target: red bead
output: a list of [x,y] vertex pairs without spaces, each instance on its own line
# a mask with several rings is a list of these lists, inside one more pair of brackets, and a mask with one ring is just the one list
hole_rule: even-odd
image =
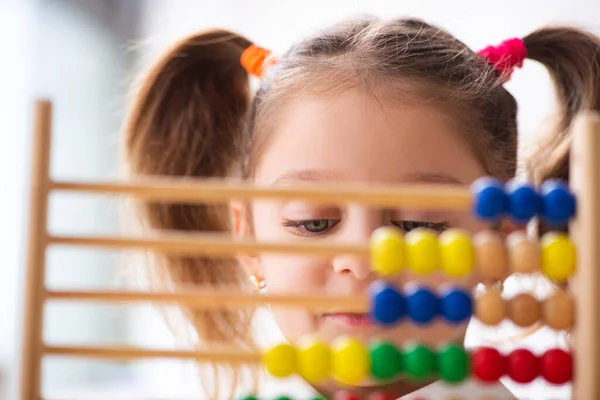
[[515,349],[507,358],[508,363],[507,368],[507,372],[510,378],[514,381],[522,384],[529,383],[539,376],[540,372],[540,361],[532,352],[526,349]]
[[472,360],[473,373],[481,382],[497,382],[502,377],[506,370],[506,359],[498,350],[488,347],[481,347],[474,352]]
[[559,385],[564,384],[572,380],[573,373],[573,362],[571,354],[568,353],[561,349],[550,349],[541,356],[541,374],[548,383]]
[[360,398],[345,391],[339,391],[335,393],[333,397],[333,400],[360,400]]
[[376,392],[371,394],[370,394],[367,399],[368,400],[394,400],[396,399],[383,392]]

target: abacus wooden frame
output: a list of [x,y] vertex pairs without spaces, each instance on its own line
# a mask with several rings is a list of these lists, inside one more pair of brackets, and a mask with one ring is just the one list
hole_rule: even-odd
[[[53,236],[48,231],[48,197],[53,191],[64,191],[119,195],[166,201],[223,202],[234,198],[243,200],[297,198],[324,203],[360,203],[369,205],[461,209],[468,209],[471,205],[471,194],[469,189],[445,186],[404,185],[399,187],[384,187],[356,185],[331,186],[326,189],[314,186],[296,186],[292,188],[260,187],[232,182],[173,179],[156,179],[132,182],[55,182],[50,177],[52,106],[49,100],[37,100],[35,106],[35,112],[29,221],[26,290],[21,375],[21,400],[41,400],[41,364],[44,356],[55,355],[112,359],[131,359],[151,357],[185,358],[205,361],[260,362],[259,355],[230,348],[208,350],[203,352],[149,350],[126,348],[96,348],[47,346],[43,341],[44,303],[55,300],[88,301],[144,301],[178,303],[204,308],[227,295],[229,306],[244,306],[268,303],[317,309],[335,307],[363,310],[367,307],[367,299],[362,297],[264,296],[204,290],[201,297],[196,293],[67,292],[49,291],[45,284],[45,262],[47,247],[54,245],[87,246],[110,248],[131,248],[177,253],[214,253],[228,254],[244,251],[252,251],[316,254],[343,254],[368,255],[368,249],[364,244],[348,245],[282,243],[264,243],[248,241],[235,241],[221,236],[168,234],[152,237],[111,237]],[[578,200],[578,214],[570,229],[578,248],[578,266],[574,281],[577,291],[577,347],[586,350],[577,354],[575,365],[574,398],[600,398],[600,313],[595,305],[600,303],[600,270],[593,267],[600,262],[600,215],[597,209],[600,196],[600,116],[586,113],[579,116],[574,126],[571,171],[571,185]]]

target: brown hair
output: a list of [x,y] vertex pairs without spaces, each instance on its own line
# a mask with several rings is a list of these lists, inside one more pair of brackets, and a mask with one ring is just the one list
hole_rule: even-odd
[[569,180],[569,152],[571,140],[570,128],[575,116],[583,110],[600,111],[600,39],[596,36],[583,31],[567,27],[550,29],[543,29],[527,37],[526,42],[530,58],[546,66],[555,85],[559,106],[555,121],[540,139],[527,163],[527,171],[535,182],[539,183],[552,178]]
[[[240,64],[240,55],[252,42],[230,32],[215,30],[194,35],[179,42],[159,60],[142,82],[126,128],[125,143],[129,166],[133,174],[224,178],[234,176],[251,177],[260,154],[273,113],[286,106],[298,87],[316,94],[358,88],[381,99],[397,100],[409,96],[410,100],[430,102],[453,109],[465,132],[465,138],[488,173],[507,180],[515,175],[517,144],[517,102],[502,86],[504,80],[487,61],[448,33],[417,19],[398,19],[390,21],[367,19],[340,24],[293,46],[264,77],[258,92],[252,100],[247,73]],[[576,108],[598,106],[598,79],[593,64],[598,62],[597,40],[588,34],[563,28],[546,28],[525,37],[529,57],[547,65],[557,81],[565,103],[565,115],[558,126],[562,133]],[[248,289],[247,279],[234,259],[212,259],[208,257],[167,257],[156,265],[156,284],[169,288],[191,285],[232,285]],[[227,233],[230,229],[226,205],[161,204],[150,202],[141,205],[142,217],[148,228]],[[249,328],[253,310],[231,311],[185,311],[202,342],[227,341],[254,346]],[[574,96],[571,87],[579,91]]]

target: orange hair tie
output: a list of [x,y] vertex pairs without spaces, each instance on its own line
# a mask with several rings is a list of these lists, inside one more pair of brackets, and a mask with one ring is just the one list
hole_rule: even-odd
[[272,56],[272,52],[259,46],[252,44],[242,53],[240,61],[242,65],[247,72],[259,78],[261,78],[266,69],[271,65],[275,63],[275,60]]

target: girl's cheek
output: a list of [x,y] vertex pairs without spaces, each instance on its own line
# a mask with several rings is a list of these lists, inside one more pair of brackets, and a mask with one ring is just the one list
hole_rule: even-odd
[[317,290],[324,287],[326,280],[328,271],[331,271],[330,262],[315,257],[299,256],[298,257],[288,256],[264,255],[261,259],[261,264],[268,289],[269,287],[272,291],[303,292],[313,290]]

